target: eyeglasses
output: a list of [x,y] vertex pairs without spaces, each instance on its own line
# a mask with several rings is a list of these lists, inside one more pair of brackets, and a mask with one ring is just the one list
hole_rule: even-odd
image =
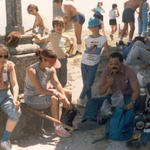
[[8,55],[0,55],[0,58],[8,59]]

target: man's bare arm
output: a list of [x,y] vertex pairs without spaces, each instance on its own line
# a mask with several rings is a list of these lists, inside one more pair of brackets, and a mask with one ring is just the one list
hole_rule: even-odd
[[142,0],[141,1],[139,5],[139,13],[140,23],[143,24],[142,17],[142,9],[144,1]]

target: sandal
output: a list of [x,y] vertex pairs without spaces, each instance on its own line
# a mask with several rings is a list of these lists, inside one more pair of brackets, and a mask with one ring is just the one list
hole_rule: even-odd
[[59,125],[61,126],[56,126],[55,128],[55,132],[58,136],[63,137],[70,137],[71,135],[68,131],[63,128],[63,126]]

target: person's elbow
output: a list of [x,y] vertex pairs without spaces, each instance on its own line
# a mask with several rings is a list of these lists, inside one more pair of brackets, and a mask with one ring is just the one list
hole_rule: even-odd
[[13,92],[18,93],[19,91],[19,86],[17,82],[14,82],[12,85]]
[[140,90],[141,89],[137,88],[133,90],[133,94],[137,97],[135,98],[138,98],[140,94]]

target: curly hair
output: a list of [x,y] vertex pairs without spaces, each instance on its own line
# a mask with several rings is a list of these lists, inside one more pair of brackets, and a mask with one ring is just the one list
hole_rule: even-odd
[[30,9],[35,9],[38,13],[39,10],[37,6],[33,4],[29,4],[31,5],[28,5],[27,9],[28,13]]
[[0,54],[4,53],[8,55],[9,58],[10,55],[9,50],[8,49],[5,45],[1,44],[0,45]]

